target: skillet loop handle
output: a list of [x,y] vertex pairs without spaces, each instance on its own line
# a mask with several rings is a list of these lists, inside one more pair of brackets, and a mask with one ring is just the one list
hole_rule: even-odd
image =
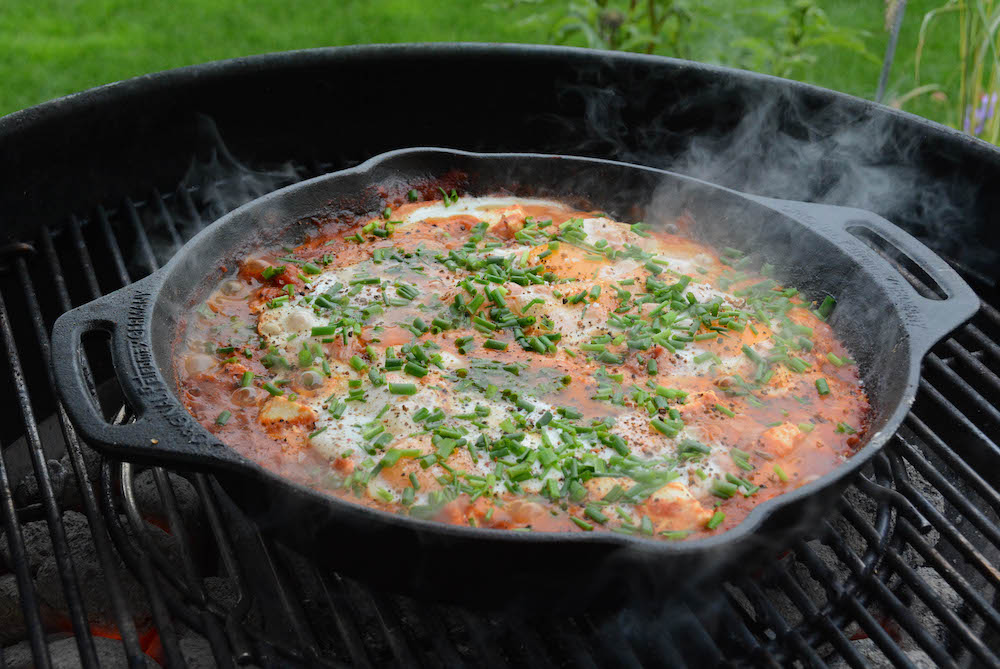
[[912,324],[911,333],[914,349],[924,354],[935,344],[972,317],[978,310],[980,303],[978,296],[953,268],[929,248],[899,227],[884,218],[866,210],[831,205],[795,202],[755,196],[750,198],[801,222],[850,252],[882,278],[901,308],[902,316]]
[[[64,314],[56,321],[52,335],[54,376],[61,381],[57,390],[74,425],[89,442],[124,459],[164,464],[234,464],[239,458],[220,444],[187,413],[156,366],[152,348],[152,336],[164,333],[152,320],[152,293],[143,280]],[[110,338],[112,360],[117,380],[136,415],[135,422],[114,425],[105,419],[90,389],[82,348],[82,336],[95,332],[105,332]]]

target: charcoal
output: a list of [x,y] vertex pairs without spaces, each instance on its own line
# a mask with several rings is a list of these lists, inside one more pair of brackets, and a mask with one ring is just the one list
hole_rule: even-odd
[[[82,497],[70,456],[66,453],[59,461],[67,475],[63,496],[63,502],[66,508],[82,508]],[[85,444],[80,443],[87,479],[92,483],[96,482],[100,474],[101,458],[97,452]]]
[[[204,525],[201,510],[201,502],[196,489],[188,480],[175,473],[168,473],[177,505],[180,518],[188,535],[192,540],[197,541]],[[134,478],[133,487],[138,508],[145,517],[152,518],[165,523],[167,519],[164,503],[156,484],[153,471],[147,469]]]
[[[86,518],[80,513],[69,511],[63,515],[67,538],[80,589],[90,622],[104,626],[115,626],[115,618],[113,605],[109,597],[104,575]],[[68,610],[56,559],[49,554],[40,561],[35,577],[36,586],[40,597],[48,606],[60,611]],[[150,617],[149,606],[143,589],[128,572],[119,559],[115,566],[129,609],[140,627],[146,623]]]
[[232,610],[237,604],[239,597],[237,587],[233,579],[225,577],[207,577],[203,579],[204,587],[208,596],[215,600],[223,607],[227,610]]
[[[21,526],[21,531],[30,572],[34,574],[42,562],[52,556],[52,548],[47,521],[41,520],[26,523]],[[0,557],[7,568],[12,569],[12,556],[6,535],[4,532],[0,537]],[[67,533],[69,530],[69,524],[75,521],[69,514],[65,514],[64,521],[67,525]],[[73,514],[78,517],[81,514]]]
[[210,643],[202,636],[192,631],[188,631],[178,642],[183,657],[188,669],[214,669],[217,665],[214,658]]
[[[153,549],[162,554],[170,564],[181,565],[181,559],[178,551],[179,547],[173,536],[160,527],[144,520],[144,531],[147,538],[151,541]],[[140,539],[136,535],[131,524],[125,516],[120,516],[119,523],[131,540],[134,545],[145,548],[146,544]]]
[[[119,640],[102,637],[92,637],[99,666],[103,669],[126,669],[128,665],[123,644]],[[82,665],[75,637],[68,637],[48,643],[52,669],[76,669]],[[29,643],[26,641],[4,649],[5,669],[33,669],[36,665],[33,659]],[[159,665],[147,656],[144,665],[149,669],[158,669]]]
[[[16,506],[23,507],[40,502],[42,498],[37,478],[33,470],[23,476],[14,489],[13,497]],[[57,460],[50,459],[46,463],[54,498],[59,502],[63,501],[66,479],[72,476],[72,472],[67,472],[62,463]]]
[[13,574],[0,576],[0,645],[6,645],[19,641],[25,637],[26,631],[16,579]]

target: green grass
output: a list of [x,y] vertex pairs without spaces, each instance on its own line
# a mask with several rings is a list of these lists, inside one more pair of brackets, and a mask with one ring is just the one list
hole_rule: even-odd
[[[266,0],[251,3],[234,0],[176,0],[170,3],[115,0],[5,0],[0,16],[0,115],[62,95],[137,75],[212,60],[290,49],[378,42],[441,41],[546,42],[549,35],[544,23],[523,20],[539,7],[528,5],[506,12],[489,8],[490,3],[471,0]],[[820,52],[818,63],[797,69],[796,78],[864,97],[874,96],[880,65],[846,51],[827,48]],[[724,14],[689,36],[690,58],[711,62],[733,63],[726,41],[733,30],[753,34],[760,24],[747,10],[757,0],[730,0]],[[880,62],[888,39],[883,27],[883,3],[876,0],[842,0],[821,3],[834,24],[871,32],[865,42]],[[910,0],[887,101],[913,88],[916,39],[923,13],[940,3],[935,0]],[[921,83],[936,82],[954,87],[956,55],[954,26],[943,22],[932,33],[925,55]],[[947,122],[948,105],[924,95],[904,108]],[[547,0],[543,7],[561,6],[560,0]]]
[[421,41],[487,41],[544,42],[544,31],[528,30],[514,25],[520,14],[494,12],[477,2],[394,0],[272,0],[253,2],[234,0],[173,0],[169,2],[139,2],[120,0],[4,0],[0,15],[0,115],[72,92],[138,75],[207,61],[283,50],[365,43]]

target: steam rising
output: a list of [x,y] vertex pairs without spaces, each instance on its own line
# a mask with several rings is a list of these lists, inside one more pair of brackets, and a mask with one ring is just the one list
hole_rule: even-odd
[[[625,95],[610,88],[567,86],[564,96],[581,99],[585,112],[585,135],[580,144],[581,152],[668,169],[741,191],[777,198],[855,207],[872,211],[899,225],[938,252],[961,259],[965,264],[984,270],[998,261],[996,250],[974,242],[984,186],[927,149],[928,136],[918,119],[907,122],[895,111],[836,98],[829,100],[762,78],[758,89],[748,92],[723,77],[698,95],[684,97],[656,113],[648,108],[656,103],[647,86],[670,86],[669,81],[632,82]],[[929,161],[942,173],[931,176],[926,168]],[[643,121],[633,121],[637,108]]]
[[[658,113],[645,112],[642,117],[653,120],[639,125],[629,119],[652,97],[637,86],[628,99],[611,88],[567,86],[561,95],[583,98],[584,120],[561,119],[562,126],[577,133],[573,145],[561,146],[561,152],[596,155],[669,169],[734,189],[779,198],[852,206],[873,211],[901,224],[935,250],[958,255],[967,263],[986,267],[996,261],[996,251],[983,244],[969,244],[976,238],[974,204],[982,186],[960,178],[932,178],[921,167],[922,136],[917,131],[904,138],[897,118],[877,108],[821,101],[768,84],[755,94],[742,93],[741,105],[719,110],[720,101],[732,93],[724,79],[699,97],[687,98]],[[183,183],[201,212],[176,222],[177,232],[184,241],[223,214],[252,199],[302,178],[306,171],[289,163],[264,172],[248,168],[229,153],[211,122],[205,120],[217,148],[209,161],[193,164]],[[683,574],[662,574],[654,567],[642,575],[654,582],[673,582],[679,594],[713,571],[702,564]],[[711,131],[696,134],[689,130],[691,118],[707,108],[718,122]],[[286,510],[277,504],[268,517],[276,523],[287,522]],[[755,552],[771,557],[775,547],[765,542],[755,546]],[[631,627],[630,614],[623,614],[626,629]],[[536,150],[554,152],[554,146],[539,146]],[[641,600],[644,593],[636,592],[632,602]],[[415,135],[412,142],[421,144],[421,136]],[[158,255],[168,256],[176,249]]]

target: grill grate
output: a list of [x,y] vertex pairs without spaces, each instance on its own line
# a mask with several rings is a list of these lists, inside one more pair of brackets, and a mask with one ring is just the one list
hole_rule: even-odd
[[[926,361],[918,398],[903,427],[871,467],[835,502],[813,537],[798,541],[756,573],[632,611],[518,617],[417,601],[370,588],[325,569],[268,539],[230,503],[211,477],[99,460],[77,437],[53,394],[48,333],[57,314],[152,272],[201,227],[228,208],[308,174],[289,170],[254,173],[223,158],[205,170],[214,180],[98,209],[54,232],[43,228],[33,243],[5,246],[0,284],[0,336],[5,354],[5,405],[19,407],[21,419],[0,427],[5,456],[0,459],[0,511],[31,653],[38,667],[51,667],[51,598],[30,571],[27,522],[45,523],[65,605],[63,628],[73,632],[81,666],[96,667],[100,661],[92,600],[69,536],[70,527],[50,464],[65,449],[80,508],[106,587],[106,604],[129,666],[144,666],[148,652],[172,666],[209,653],[219,666],[531,665],[536,666],[702,666],[707,665],[916,666],[929,660],[942,666],[999,665],[1000,631],[1000,492],[1000,413],[991,398],[1000,399],[1000,312],[986,302],[975,320],[935,349]],[[38,500],[25,504],[17,501],[18,476],[35,480]],[[92,384],[103,398],[108,369],[93,355]],[[152,495],[164,516],[154,528],[144,506]],[[345,164],[313,165],[305,172],[317,174]],[[197,501],[198,515],[185,514],[185,500]],[[126,581],[124,565],[140,590],[137,598]],[[976,285],[985,301],[993,298],[989,285]]]

